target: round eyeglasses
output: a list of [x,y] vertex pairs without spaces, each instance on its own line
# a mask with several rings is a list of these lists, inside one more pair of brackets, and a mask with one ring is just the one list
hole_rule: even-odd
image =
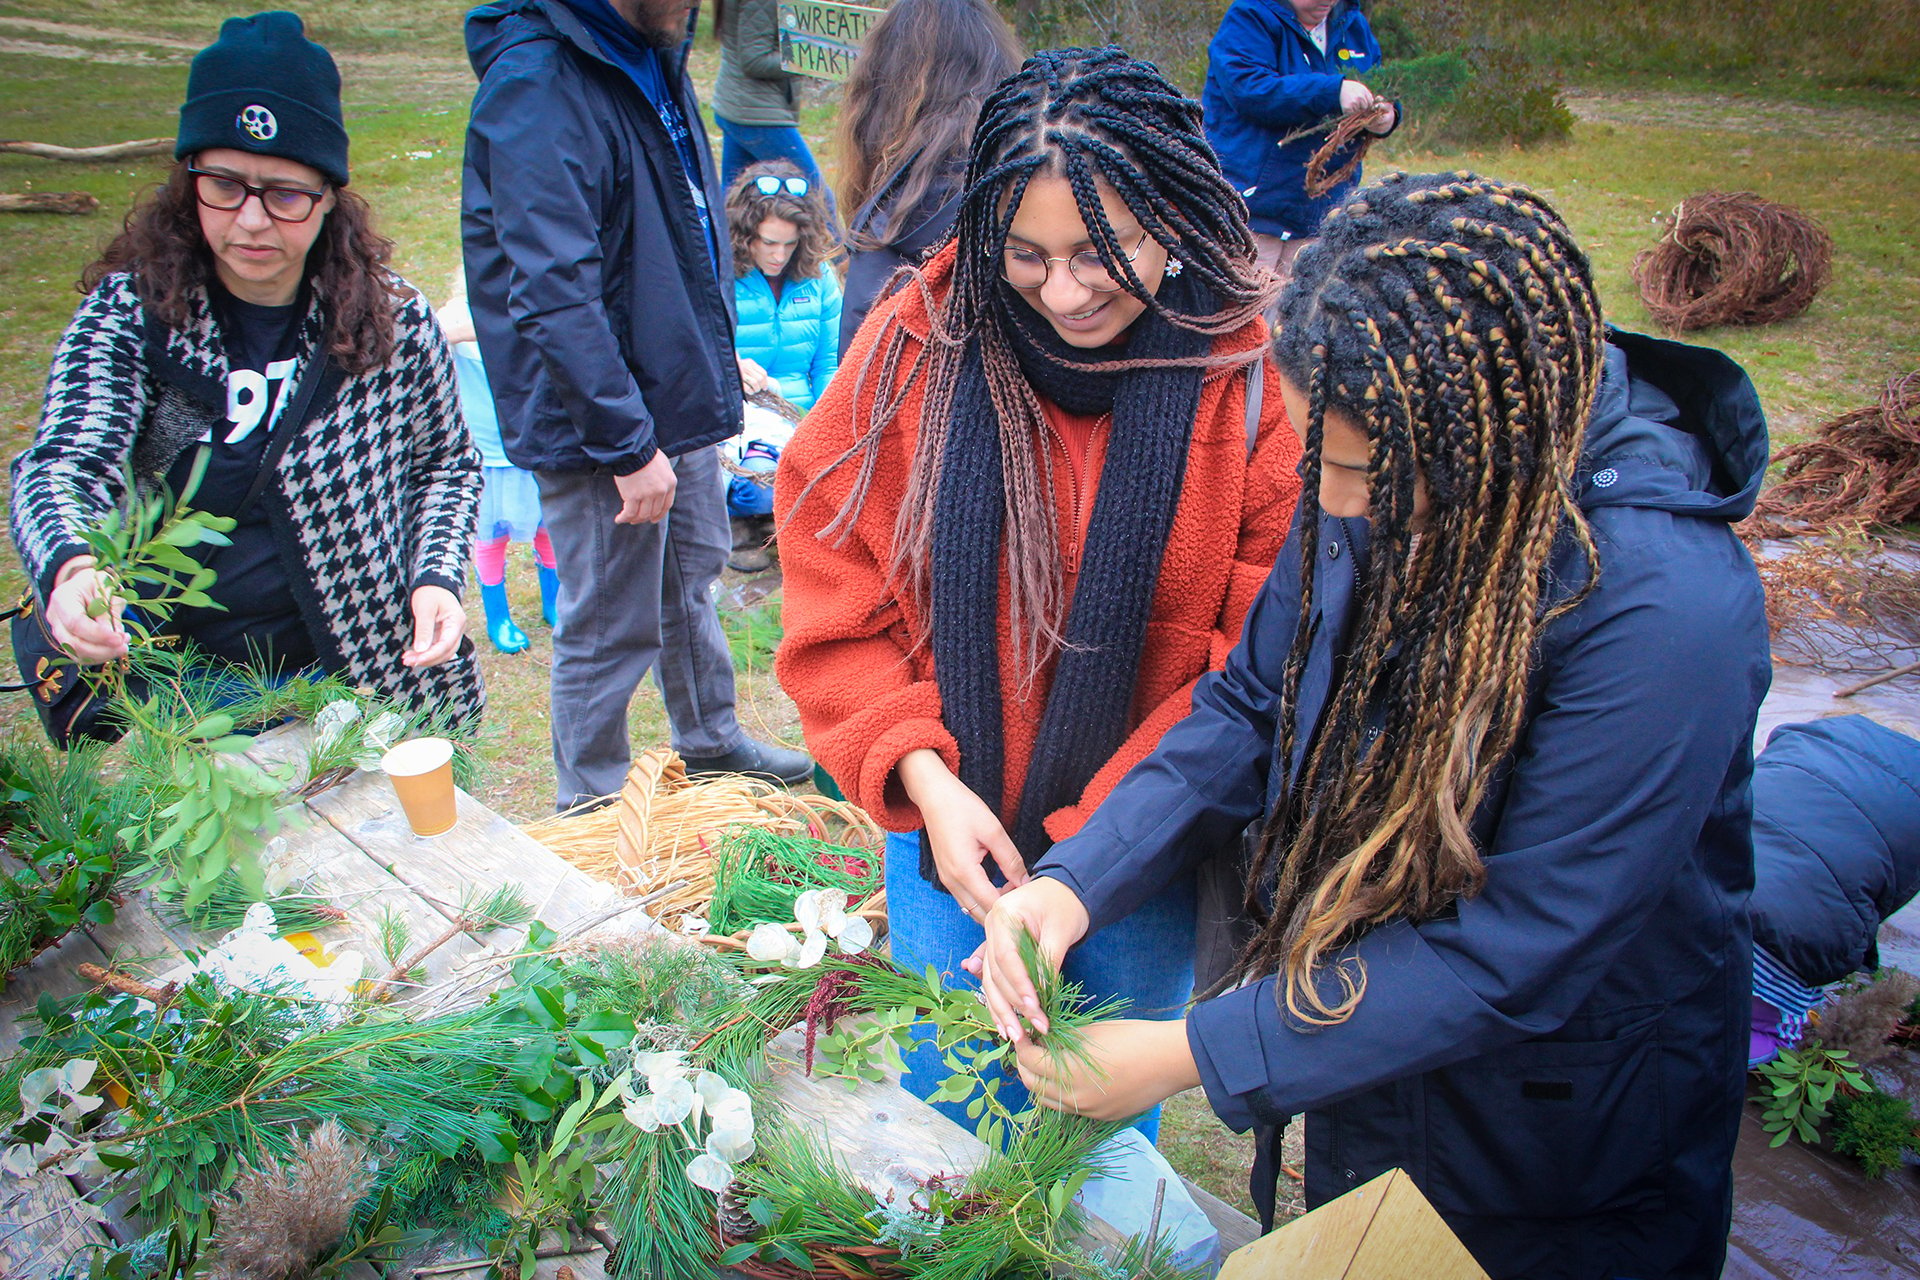
[[189,167],[188,172],[194,176],[196,197],[200,204],[217,210],[232,211],[242,208],[249,197],[258,197],[268,217],[280,222],[299,223],[306,221],[327,192],[274,184],[255,186],[229,175]]
[[809,195],[810,185],[806,178],[797,176],[781,177],[769,174],[756,176],[752,184],[761,194],[770,196],[785,193],[800,199]]
[[[1073,278],[1085,288],[1098,292],[1116,292],[1125,287],[1095,249],[1083,250],[1065,258],[1044,256],[1030,249],[1007,245],[1002,252],[1002,273],[1007,282],[1018,289],[1037,289],[1046,285],[1053,262],[1065,261]],[[1124,254],[1124,260],[1131,265],[1149,238],[1144,230],[1132,253]]]

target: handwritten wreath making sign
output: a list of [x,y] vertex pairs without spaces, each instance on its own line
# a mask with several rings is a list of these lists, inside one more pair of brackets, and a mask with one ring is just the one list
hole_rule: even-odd
[[850,74],[866,32],[885,11],[884,7],[837,3],[832,0],[784,0],[779,6],[782,66],[786,71],[830,81],[844,81]]

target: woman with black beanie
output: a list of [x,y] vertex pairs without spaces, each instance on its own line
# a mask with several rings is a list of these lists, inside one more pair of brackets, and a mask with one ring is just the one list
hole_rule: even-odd
[[[204,454],[204,477],[188,498],[193,508],[236,519],[229,546],[192,548],[216,574],[209,607],[181,608],[161,628],[188,640],[211,662],[245,663],[272,676],[324,669],[414,705],[476,716],[482,696],[460,601],[480,485],[478,460],[460,419],[450,358],[427,301],[388,268],[392,244],[373,230],[368,204],[350,190],[339,75],[328,51],[307,39],[297,15],[278,11],[226,21],[216,42],[193,59],[170,177],[130,213],[122,231],[80,278],[85,298],[56,350],[36,439],[12,463],[12,533],[42,605],[43,640],[84,665],[127,655],[126,598],[99,605],[105,583],[82,535],[137,491],[180,494]],[[81,681],[42,685],[39,706],[51,737],[111,736]]]

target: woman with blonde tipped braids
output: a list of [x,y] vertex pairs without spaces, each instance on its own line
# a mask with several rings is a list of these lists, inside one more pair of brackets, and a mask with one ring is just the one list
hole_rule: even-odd
[[[1041,1102],[1097,1116],[1125,1116],[1198,1084],[1227,1124],[1263,1130],[1253,1192],[1271,1217],[1279,1128],[1306,1111],[1308,1204],[1320,1202],[1402,1167],[1494,1277],[1717,1277],[1724,1257],[1747,1040],[1751,736],[1770,670],[1760,583],[1730,524],[1749,512],[1766,463],[1765,427],[1750,382],[1721,354],[1604,329],[1586,262],[1555,212],[1530,191],[1456,173],[1385,180],[1330,217],[1283,296],[1276,356],[1292,418],[1304,435],[1307,503],[1226,667],[1196,690],[1193,711],[990,915],[979,967],[988,1002]],[[1177,1022],[1108,1021],[1093,1029],[1090,1063],[1050,1059],[1023,1024],[1044,1030],[1014,941],[1024,925],[1055,958],[1264,811],[1267,825],[1246,878],[1247,937],[1236,973]]]

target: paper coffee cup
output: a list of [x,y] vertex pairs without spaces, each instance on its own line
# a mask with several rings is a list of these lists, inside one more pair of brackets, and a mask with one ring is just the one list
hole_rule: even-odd
[[456,822],[455,790],[451,766],[453,744],[442,737],[423,737],[401,742],[383,754],[380,765],[389,778],[414,833],[420,836],[436,836],[450,830]]

